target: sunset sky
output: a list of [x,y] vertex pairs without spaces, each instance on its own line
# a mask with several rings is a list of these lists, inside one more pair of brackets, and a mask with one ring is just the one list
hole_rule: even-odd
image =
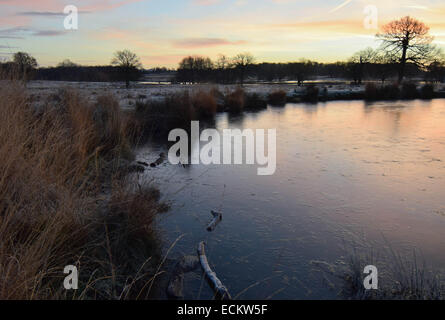
[[[393,19],[408,15],[418,18],[431,27],[431,34],[435,36],[435,43],[445,49],[445,2],[441,0],[412,1],[408,0],[241,0],[19,0],[0,0],[0,59],[8,59],[14,51],[30,52],[42,66],[55,65],[66,58],[83,65],[108,64],[115,50],[129,49],[138,54],[146,68],[157,66],[175,67],[184,56],[198,54],[216,58],[219,53],[231,56],[241,52],[251,52],[258,61],[280,62],[295,61],[304,58],[325,62],[345,60],[355,52],[369,46],[378,47],[374,36],[378,30],[364,28],[365,6],[374,5],[378,8],[379,27]],[[66,5],[75,5],[79,10],[79,29],[66,31],[63,26],[64,16],[63,10]]]

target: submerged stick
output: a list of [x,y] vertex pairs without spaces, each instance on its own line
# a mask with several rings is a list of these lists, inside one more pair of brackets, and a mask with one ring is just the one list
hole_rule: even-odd
[[214,218],[209,224],[207,227],[207,231],[211,232],[212,231],[216,228],[217,224],[222,221],[222,213],[218,212],[212,210],[211,212]]
[[218,278],[216,274],[209,266],[207,258],[205,254],[204,242],[200,242],[198,246],[198,253],[201,264],[207,278],[211,283],[213,287],[216,292],[221,298],[223,300],[231,300],[231,297],[227,289],[221,282]]
[[164,153],[162,153],[158,156],[160,157],[154,162],[150,164],[150,167],[155,167],[163,163],[166,157]]

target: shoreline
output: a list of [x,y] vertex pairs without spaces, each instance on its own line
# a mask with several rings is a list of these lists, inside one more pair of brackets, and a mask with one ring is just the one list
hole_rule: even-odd
[[[315,84],[310,82],[301,86],[287,83],[263,83],[245,84],[244,86],[219,84],[145,84],[141,82],[132,83],[129,89],[126,89],[124,84],[116,82],[81,82],[47,81],[34,80],[28,83],[26,89],[34,105],[41,106],[50,97],[58,94],[61,89],[67,88],[77,90],[90,102],[95,102],[97,97],[104,94],[112,94],[117,100],[122,110],[133,110],[137,103],[145,103],[158,102],[178,93],[188,92],[192,93],[201,91],[208,92],[218,92],[217,99],[221,100],[226,98],[228,94],[235,92],[238,88],[242,89],[246,96],[254,96],[254,102],[260,104],[251,109],[263,109],[265,104],[280,106],[286,103],[313,103],[331,101],[343,101],[360,100],[369,102],[380,101],[409,101],[419,99],[427,100],[445,98],[445,84],[436,84],[434,92],[429,91],[424,94],[421,92],[422,84],[416,85],[418,93],[414,95],[403,97],[402,88],[394,90],[394,86],[389,83],[382,88],[388,88],[386,92],[378,92],[381,83],[375,84],[377,92],[370,92],[368,98],[366,85],[353,85],[345,83],[320,82]],[[275,95],[274,99],[270,99],[270,95]]]

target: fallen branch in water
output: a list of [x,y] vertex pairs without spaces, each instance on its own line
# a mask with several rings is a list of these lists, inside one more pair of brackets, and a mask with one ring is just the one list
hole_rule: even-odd
[[201,265],[204,271],[207,278],[211,283],[213,287],[217,294],[218,295],[220,296],[222,300],[231,300],[231,297],[227,289],[221,282],[217,277],[215,272],[211,270],[210,266],[209,266],[207,258],[205,254],[204,242],[200,242],[198,248],[198,253]]
[[158,159],[154,162],[150,164],[150,168],[151,166],[152,168],[157,166],[163,163],[166,158],[166,155],[163,153],[161,153]]
[[146,167],[150,166],[145,162],[141,161],[137,161],[137,164],[141,165],[145,167]]
[[211,212],[214,218],[209,224],[207,227],[207,231],[211,232],[212,231],[214,230],[219,222],[221,222],[222,218],[222,213],[218,212],[212,210]]

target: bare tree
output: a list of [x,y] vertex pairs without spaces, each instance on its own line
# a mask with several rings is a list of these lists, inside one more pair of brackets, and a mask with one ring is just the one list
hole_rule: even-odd
[[142,65],[138,56],[134,53],[128,50],[121,51],[117,51],[114,55],[114,57],[111,62],[112,65],[119,66],[122,70],[125,78],[126,88],[129,88],[130,82],[135,74],[137,73],[140,68],[142,68]]
[[233,66],[231,59],[226,56],[227,55],[219,54],[216,62],[215,65],[217,72],[217,80],[223,83],[225,83],[229,82],[232,74],[231,69]]
[[350,72],[355,82],[360,85],[362,82],[365,73],[368,71],[366,67],[370,64],[375,62],[375,60],[379,52],[370,47],[369,47],[364,50],[358,52],[353,55],[349,60],[349,66]]
[[308,80],[315,72],[316,67],[316,63],[313,62],[309,60],[307,60],[303,58],[297,63],[292,63],[291,66],[291,71],[290,71],[296,79],[298,83],[298,87],[302,85],[304,81]]
[[445,61],[442,57],[442,59],[438,58],[432,62],[428,65],[426,71],[427,69],[426,77],[425,77],[427,81],[436,82],[441,82],[445,81]]
[[36,59],[27,53],[23,52],[18,52],[13,55],[13,61],[17,68],[20,75],[24,81],[28,81],[29,74],[32,70],[38,67],[38,64]]
[[179,65],[177,79],[181,82],[190,82],[194,83],[208,81],[209,75],[213,68],[213,63],[210,58],[206,57],[198,56],[191,56],[183,58]]
[[248,67],[254,63],[255,59],[250,53],[241,53],[237,55],[232,59],[233,65],[240,71],[239,75],[241,83],[241,85],[243,85],[246,74]]
[[412,63],[419,67],[424,67],[426,63],[432,59],[437,52],[436,47],[432,45],[433,37],[429,35],[429,27],[422,22],[413,18],[407,16],[399,20],[392,21],[383,27],[383,32],[376,35],[382,41],[383,49],[385,50],[399,62],[399,83],[402,82],[405,75],[405,68],[407,63]]
[[64,60],[57,65],[57,67],[75,67],[79,66],[79,65],[75,63],[68,59],[66,59]]
[[382,85],[383,86],[388,78],[393,77],[397,72],[397,63],[392,56],[387,54],[386,52],[381,51],[374,57],[372,66],[370,71],[373,77],[380,80]]

